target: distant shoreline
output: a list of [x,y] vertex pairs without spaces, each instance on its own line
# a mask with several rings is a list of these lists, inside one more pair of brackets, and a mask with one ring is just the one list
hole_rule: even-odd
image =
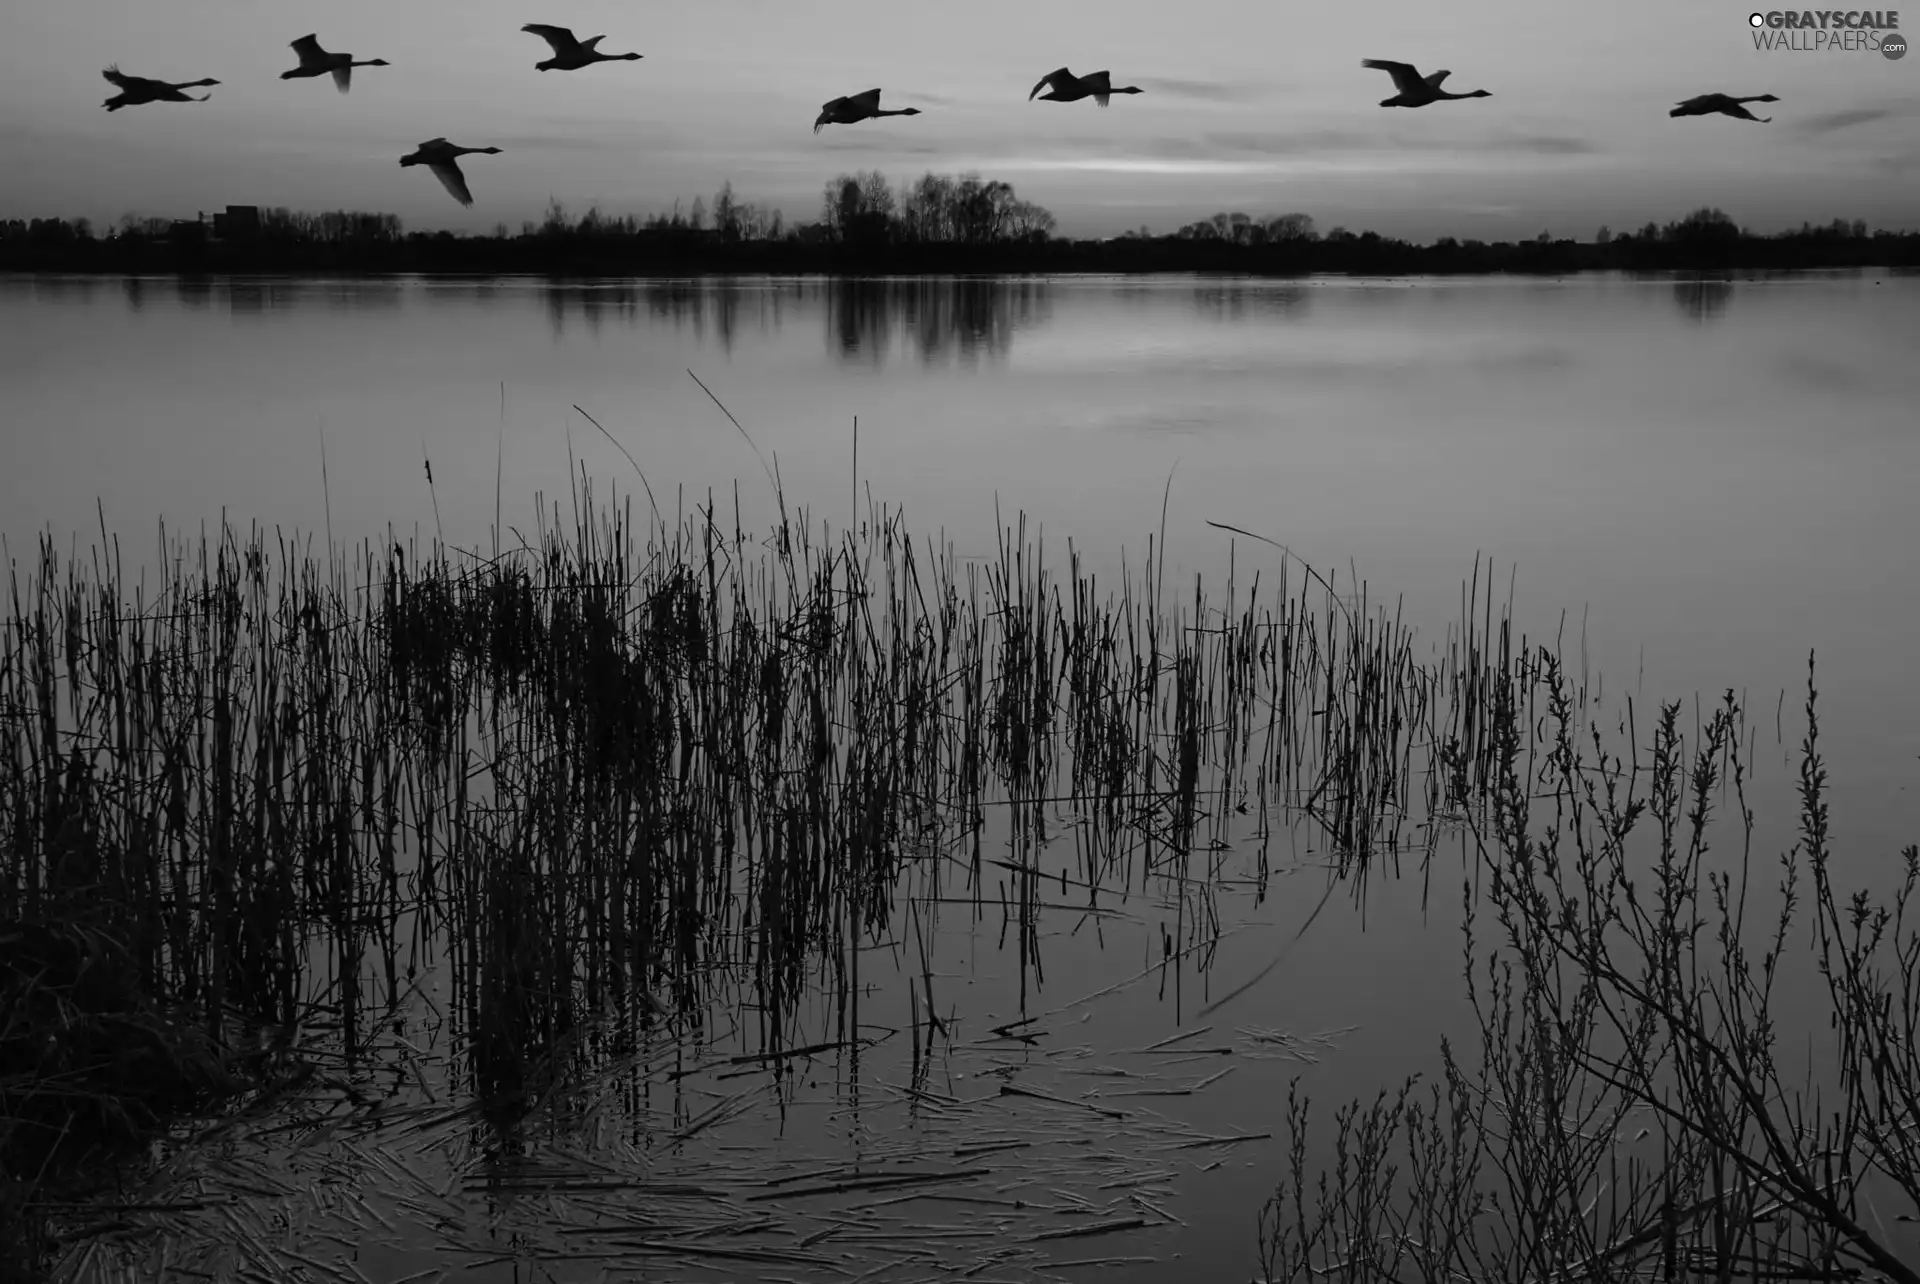
[[1378,238],[1252,246],[1162,238],[963,247],[906,245],[867,247],[766,242],[691,244],[637,237],[624,244],[585,244],[531,237],[496,239],[414,234],[400,241],[368,245],[296,243],[182,244],[131,237],[46,244],[0,239],[0,272],[112,275],[310,275],[537,276],[548,278],[783,276],[861,277],[1215,274],[1280,278],[1316,276],[1439,277],[1470,275],[1562,276],[1609,272],[1731,272],[1839,269],[1894,270],[1920,268],[1920,233],[1882,233],[1867,237],[1751,237],[1703,247],[1631,240],[1601,244],[1566,241],[1417,246]]

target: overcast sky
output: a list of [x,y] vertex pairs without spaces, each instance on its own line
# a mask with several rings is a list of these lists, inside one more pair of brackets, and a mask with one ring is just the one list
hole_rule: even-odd
[[[1759,230],[1845,215],[1888,227],[1920,225],[1920,55],[1892,62],[1876,52],[1768,53],[1754,50],[1743,0],[1548,6],[1520,0],[1381,0],[1362,6],[1230,0],[696,0],[669,5],[578,0],[339,0],[313,6],[258,0],[30,0],[0,20],[0,215],[187,215],[233,203],[393,211],[411,228],[483,229],[538,218],[551,195],[571,208],[645,214],[733,181],[738,197],[780,207],[789,220],[817,218],[821,185],[836,172],[878,167],[898,184],[925,172],[981,171],[1056,212],[1063,234],[1107,235],[1143,224],[1165,231],[1218,210],[1312,213],[1318,222],[1411,237],[1571,235],[1671,218],[1712,203]],[[1449,89],[1488,88],[1495,96],[1410,110],[1378,108],[1393,87],[1363,56],[1452,69]],[[105,64],[168,81],[218,78],[211,102],[103,111]],[[559,24],[645,58],[572,72],[536,72],[546,44],[517,29],[529,20]],[[505,152],[463,161],[477,204],[462,210],[425,171],[395,164],[418,141],[439,136]],[[1109,107],[1025,101],[1035,80],[1062,64],[1146,89]],[[328,80],[278,80],[296,62],[287,42],[311,30],[326,48],[394,64],[356,72],[352,93],[339,97]],[[1707,91],[1779,94],[1772,125],[1666,116],[1674,101]],[[925,114],[809,132],[822,101],[877,85],[887,106],[918,106]]]

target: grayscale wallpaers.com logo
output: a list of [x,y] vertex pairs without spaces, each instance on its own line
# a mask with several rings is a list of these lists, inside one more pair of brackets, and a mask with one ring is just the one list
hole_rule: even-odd
[[1756,50],[1826,52],[1830,51],[1877,52],[1892,61],[1905,55],[1908,43],[1898,31],[1899,11],[1755,11],[1748,16]]

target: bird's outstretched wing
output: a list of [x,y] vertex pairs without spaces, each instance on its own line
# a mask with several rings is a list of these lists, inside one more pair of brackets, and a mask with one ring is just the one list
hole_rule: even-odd
[[119,71],[116,63],[103,70],[102,75],[107,81],[124,90],[131,91],[158,86],[161,83],[145,78],[128,75]]
[[1450,70],[1442,69],[1427,75],[1424,79],[1426,84],[1437,89],[1450,74]]
[[333,68],[332,77],[339,93],[346,94],[350,88],[352,70],[350,65],[344,65]]
[[295,51],[302,66],[310,65],[326,57],[326,53],[317,42],[317,33],[306,35],[289,43]]
[[419,143],[416,150],[425,151],[448,148],[450,144],[445,137],[440,137]]
[[821,111],[825,113],[837,113],[851,104],[850,97],[843,96],[822,104]]
[[1034,87],[1029,96],[1030,102],[1044,88],[1053,87],[1056,91],[1070,86],[1075,78],[1068,68],[1062,67],[1042,78]]
[[431,170],[448,192],[464,206],[472,206],[473,199],[462,172],[453,158],[448,157],[433,160],[428,163]]
[[1111,89],[1109,71],[1103,70],[1085,75],[1079,78],[1092,94],[1100,107],[1109,106]]
[[531,23],[523,25],[521,30],[539,36],[549,44],[556,56],[566,56],[580,51],[580,45],[570,29],[546,24]]
[[880,88],[874,88],[855,95],[850,95],[847,100],[851,105],[871,111],[878,111],[882,91]]
[[1402,92],[1417,92],[1427,87],[1414,65],[1395,61],[1372,59],[1363,59],[1361,65],[1365,68],[1387,71],[1394,81],[1396,88]]

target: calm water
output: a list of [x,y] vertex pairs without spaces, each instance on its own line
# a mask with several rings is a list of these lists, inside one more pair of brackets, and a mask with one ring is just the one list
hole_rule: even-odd
[[[1772,732],[1776,700],[1798,703],[1809,650],[1817,652],[1839,848],[1862,867],[1920,835],[1920,690],[1912,665],[1920,623],[1920,420],[1909,370],[1920,325],[1920,277],[1868,273],[1717,282],[1624,279],[1280,282],[1165,279],[627,282],[555,287],[532,282],[0,279],[0,528],[16,561],[42,530],[85,546],[103,523],[133,552],[156,548],[156,521],[182,532],[225,519],[357,541],[394,529],[485,547],[495,518],[532,538],[540,501],[566,518],[569,462],[646,505],[633,465],[574,408],[590,413],[632,454],[663,511],[714,501],[757,525],[771,513],[771,488],[752,450],[692,377],[708,385],[778,469],[789,502],[841,526],[860,494],[904,507],[913,529],[987,555],[996,517],[1025,511],[1062,553],[1069,540],[1102,574],[1137,565],[1164,522],[1170,576],[1225,578],[1231,538],[1213,519],[1283,542],[1342,582],[1355,573],[1426,635],[1443,638],[1478,556],[1493,558],[1523,627],[1585,662],[1605,690],[1663,699],[1745,691],[1775,798],[1790,778]],[[1456,997],[1458,952],[1449,922],[1386,936],[1348,925],[1308,935],[1238,1021],[1302,1033],[1358,1025],[1309,1075],[1331,1094],[1427,1063]],[[1224,1277],[1250,1268],[1254,1212],[1275,1174],[1278,1150],[1252,1146],[1184,1186],[1170,1207],[1188,1226],[1148,1249],[1091,1245],[1069,1256],[1172,1251]],[[1062,922],[1039,1009],[1068,1003],[1152,962],[1150,934],[1096,950]],[[1068,1011],[1092,1047],[1139,1046],[1191,1024],[1194,996],[1167,988],[1122,1005]],[[1278,1129],[1288,1064],[1240,1072],[1180,1117],[1215,1131]],[[954,925],[948,968],[984,1008],[1010,1014],[996,925]],[[1273,949],[1243,934],[1220,947],[1218,993],[1259,968]],[[1292,932],[1318,901],[1319,882],[1300,900],[1279,895],[1255,918]],[[1277,555],[1242,538],[1232,550],[1242,582]],[[1418,893],[1376,888],[1379,915]]]
[[1444,629],[1478,552],[1515,577],[1517,615],[1537,635],[1565,627],[1609,682],[1666,697],[1744,688],[1757,708],[1802,681],[1807,651],[1818,650],[1834,730],[1860,737],[1841,778],[1884,794],[1920,780],[1920,690],[1910,664],[1920,613],[1920,427],[1909,369],[1920,324],[1920,277],[1873,272],[1720,282],[1621,279],[1271,282],[1177,279],[627,282],[556,287],[529,282],[0,279],[0,529],[17,552],[43,528],[85,542],[100,523],[152,548],[157,518],[185,531],[218,519],[324,533],[342,540],[436,528],[458,545],[486,545],[499,493],[504,524],[533,538],[536,494],[566,509],[569,454],[601,483],[641,495],[631,464],[572,407],[591,413],[634,455],[663,510],[716,500],[764,521],[772,492],[759,461],[687,372],[706,382],[778,468],[790,501],[839,526],[852,514],[856,416],[859,486],[967,551],[990,552],[994,515],[1026,511],[1059,549],[1070,539],[1098,568],[1141,559],[1165,507],[1170,563],[1188,572],[1224,575],[1230,538],[1210,518],[1281,541],[1326,570],[1351,568],[1423,629]]

